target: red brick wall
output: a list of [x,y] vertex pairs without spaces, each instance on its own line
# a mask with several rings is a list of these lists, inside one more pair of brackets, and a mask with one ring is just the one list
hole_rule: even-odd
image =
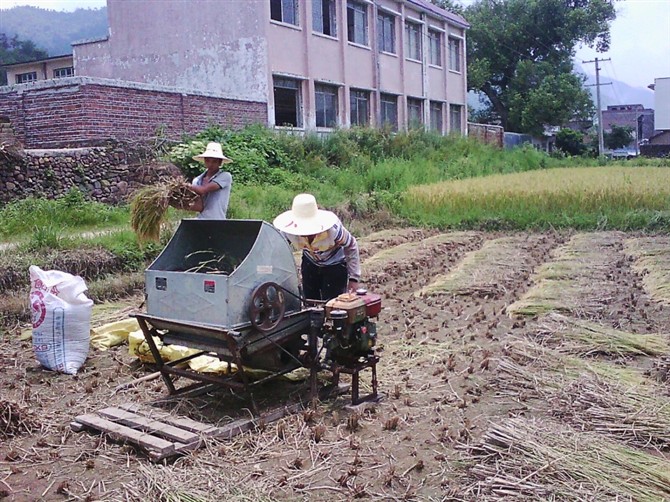
[[267,124],[267,103],[242,101],[159,90],[136,88],[130,85],[75,81],[74,83],[28,88],[21,86],[22,91],[0,92],[0,115],[8,117],[16,135],[26,148],[55,148],[88,145],[110,139],[125,140],[141,140],[156,136],[159,129],[169,139],[178,139],[185,133],[195,133],[213,123],[232,128],[238,128],[251,123]]

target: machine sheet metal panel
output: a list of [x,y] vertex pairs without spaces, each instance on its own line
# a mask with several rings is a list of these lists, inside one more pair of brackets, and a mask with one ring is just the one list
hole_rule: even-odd
[[[161,318],[194,322],[232,329],[249,324],[248,312],[254,290],[259,286],[268,282],[277,283],[291,293],[285,293],[286,313],[300,311],[297,268],[289,244],[273,226],[261,220],[210,220],[184,219],[180,224],[167,246],[145,272],[147,303],[147,314]],[[223,269],[226,273],[215,272],[211,269]]]

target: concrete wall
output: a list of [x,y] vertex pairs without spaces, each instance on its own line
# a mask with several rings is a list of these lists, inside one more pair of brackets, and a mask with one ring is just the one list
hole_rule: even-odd
[[267,123],[267,105],[262,102],[239,101],[201,94],[189,93],[147,85],[83,77],[73,77],[63,79],[0,88],[0,116],[8,117],[18,140],[27,148],[52,148],[89,145],[110,139],[137,141],[152,138],[160,134],[167,138],[178,140],[185,133],[196,133],[213,123],[232,128],[238,128],[251,123]]
[[223,95],[230,99],[265,102],[267,94],[267,45],[264,35],[266,20],[270,17],[264,15],[266,2],[250,1],[177,0],[147,1],[107,0],[110,34],[107,41],[99,41],[75,46],[77,75],[116,79],[165,86],[170,86]]

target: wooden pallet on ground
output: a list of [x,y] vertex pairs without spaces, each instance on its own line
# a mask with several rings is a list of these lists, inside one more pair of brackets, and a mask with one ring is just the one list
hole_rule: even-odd
[[87,430],[105,434],[115,441],[133,444],[145,453],[154,462],[190,452],[203,446],[208,439],[226,440],[248,431],[263,427],[288,415],[299,412],[305,408],[305,404],[299,403],[269,411],[259,416],[236,420],[220,428],[184,417],[172,415],[164,411],[149,406],[128,403],[114,407],[105,408],[92,413],[77,416],[71,423],[71,429],[76,432]]

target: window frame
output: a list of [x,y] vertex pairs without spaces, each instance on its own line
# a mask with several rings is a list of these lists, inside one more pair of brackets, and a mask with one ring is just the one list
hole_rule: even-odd
[[[444,129],[443,130],[444,123],[443,115],[444,109],[444,103],[440,101],[430,101],[429,104],[430,126],[430,130],[438,132],[443,135]],[[437,125],[434,119],[437,115]],[[438,113],[436,114],[434,113],[437,108]]]
[[[299,0],[270,0],[270,19],[274,22],[298,27],[300,26],[299,11]],[[287,12],[292,12],[286,7],[291,5],[294,7],[292,9],[293,21],[286,19]],[[277,4],[279,7],[279,11],[278,11],[280,18],[275,17],[277,10]]]
[[[302,98],[303,86],[303,81],[298,79],[277,75],[273,75],[273,87],[274,109],[274,121],[275,127],[284,127],[303,128],[304,126],[303,113],[303,102]],[[285,125],[290,122],[285,120],[281,123],[278,123],[277,116],[278,103],[277,94],[277,88],[287,90],[291,90],[295,92],[295,125]],[[285,85],[276,85],[279,83],[290,83],[295,83],[295,86]]]
[[[422,24],[409,20],[405,20],[405,58],[415,61],[421,61],[423,56],[422,39]],[[413,36],[412,30],[416,29],[415,36],[414,38]],[[413,48],[413,41],[415,45]]]
[[429,50],[428,54],[429,58],[429,64],[440,68],[443,66],[442,57],[442,35],[443,35],[440,31],[429,28],[427,31],[428,35],[428,40]]
[[[380,93],[380,118],[381,122],[380,126],[384,127],[388,124],[390,125],[392,130],[397,132],[398,128],[398,96],[396,95],[385,93]],[[392,104],[394,108],[393,113],[393,120],[391,121],[387,120],[387,116],[386,113],[387,109],[385,105],[389,105],[387,104]]]
[[[461,136],[463,133],[463,124],[462,117],[463,105],[457,104],[449,104],[449,119],[450,133],[457,133]],[[457,123],[457,127],[454,127],[455,123]],[[458,117],[456,122],[455,117]]]
[[449,36],[448,39],[449,65],[449,70],[460,73],[462,65],[461,62],[462,46],[461,39],[453,36]]
[[[74,74],[74,70],[73,66],[71,66],[67,67],[55,68],[53,71],[53,78],[64,78],[75,75]],[[63,75],[57,75],[57,72],[61,72],[63,71],[67,72]]]
[[[336,0],[312,0],[312,30],[316,33],[333,38],[337,38],[337,7]],[[328,29],[329,33],[326,33],[325,24],[328,20]],[[324,6],[328,7],[326,17]],[[321,16],[317,16],[320,11]]]
[[423,113],[424,104],[424,100],[420,98],[412,97],[408,96],[406,99],[407,119],[407,125],[408,129],[418,129],[423,128],[424,124]]
[[[379,10],[377,17],[378,51],[391,54],[397,54],[396,45],[396,16],[387,12]],[[386,20],[390,20],[390,42],[387,41],[385,35]],[[389,51],[386,45],[391,44],[391,48]]]
[[27,72],[16,74],[15,77],[16,84],[28,83],[32,82],[37,81],[37,71],[33,71],[31,72]]
[[[350,94],[350,125],[356,127],[366,127],[370,125],[370,99],[371,93],[368,91],[360,89],[350,88],[349,92]],[[365,102],[365,113],[364,122],[362,123],[358,120],[360,117],[360,103]],[[356,117],[356,121],[354,121],[354,117]]]
[[[368,4],[364,2],[356,0],[347,0],[347,39],[349,43],[369,47],[369,21]],[[357,40],[356,13],[363,14],[363,41]],[[353,23],[351,22],[353,18]]]
[[[319,82],[315,82],[314,89],[315,126],[318,128],[326,128],[330,129],[338,127],[339,123],[339,87],[335,85]],[[332,97],[334,106],[330,113],[332,121],[329,124],[329,110],[325,108],[328,104],[326,100],[327,97]],[[323,121],[321,125],[319,122],[319,114],[323,113]],[[324,107],[324,110],[318,110],[323,103]]]

